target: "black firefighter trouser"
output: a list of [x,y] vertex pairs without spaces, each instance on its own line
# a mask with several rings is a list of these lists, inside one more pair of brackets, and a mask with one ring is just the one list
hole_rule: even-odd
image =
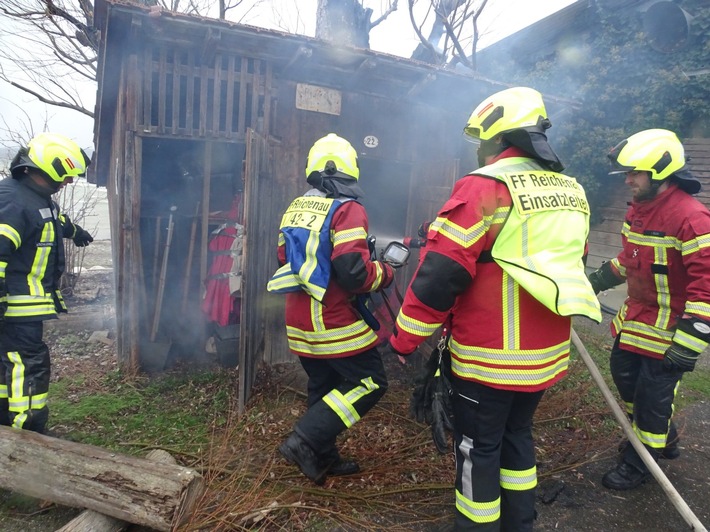
[[[656,460],[666,444],[667,437],[670,436],[669,441],[678,435],[671,420],[674,408],[673,403],[683,373],[677,370],[668,371],[663,366],[663,361],[619,348],[619,337],[617,336],[610,357],[610,365],[612,376],[620,396],[625,405],[636,434]],[[648,470],[632,446],[628,445],[624,452],[623,460],[644,472]]]
[[6,322],[0,326],[0,424],[42,433],[46,432],[48,417],[47,397],[50,379],[50,357],[48,348],[43,339],[43,321],[33,321],[31,322]]
[[481,384],[454,378],[453,386],[456,391],[453,398],[456,469],[456,512],[455,527],[457,531],[532,531],[535,515],[535,488],[537,484],[535,453],[532,431],[533,415],[545,391],[529,393],[495,389]]
[[334,461],[339,457],[335,444],[337,436],[355,423],[373,407],[385,393],[388,385],[384,367],[378,349],[374,348],[356,355],[342,358],[321,359],[300,357],[300,361],[308,376],[308,409],[296,424],[294,431],[304,439],[323,460]]

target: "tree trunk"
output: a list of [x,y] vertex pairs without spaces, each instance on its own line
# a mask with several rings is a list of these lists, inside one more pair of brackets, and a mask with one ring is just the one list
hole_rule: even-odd
[[369,49],[369,35],[372,9],[364,8],[358,0],[318,0],[316,17],[316,38],[332,41],[337,44],[347,45],[362,48]]
[[33,432],[0,426],[0,487],[29,496],[53,502],[65,506],[85,508],[127,522],[143,525],[161,531],[170,531],[190,515],[203,491],[203,478],[195,471],[185,467],[115,453],[93,446],[48,437]]
[[[99,513],[93,510],[85,510],[71,521],[55,532],[120,532],[130,525],[128,522]],[[154,461],[169,464],[177,464],[176,460],[168,452],[161,449],[154,449],[147,454],[146,459]]]

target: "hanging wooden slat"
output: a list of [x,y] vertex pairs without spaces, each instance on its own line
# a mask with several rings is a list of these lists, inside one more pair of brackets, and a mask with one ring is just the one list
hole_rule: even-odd
[[239,99],[238,116],[237,131],[240,132],[245,131],[246,127],[246,111],[247,87],[248,65],[248,58],[242,57],[240,61],[239,84]]
[[190,136],[194,135],[194,119],[193,115],[194,103],[194,89],[195,81],[194,77],[195,71],[195,56],[194,51],[190,50],[187,54],[186,88],[186,134]]
[[198,135],[204,137],[207,132],[207,120],[208,98],[208,80],[210,72],[207,66],[203,64],[201,67],[199,111],[200,113]]
[[173,135],[177,134],[179,130],[180,108],[180,84],[182,68],[181,61],[181,53],[175,49],[173,56],[172,94],[171,112],[172,120],[172,126],[171,131]]
[[253,60],[253,69],[250,81],[251,89],[251,110],[250,117],[251,121],[248,127],[251,127],[257,131],[259,131],[258,123],[259,111],[259,91],[260,87],[259,78],[259,73],[261,68],[262,62],[258,60]]
[[233,116],[234,104],[235,82],[235,72],[236,58],[232,54],[228,59],[227,68],[226,106],[225,107],[225,130],[227,138],[232,138],[233,134]]
[[151,126],[152,106],[152,96],[153,92],[152,87],[152,48],[147,48],[143,55],[143,68],[142,72],[143,82],[143,96],[142,100],[143,104],[142,125],[144,130],[149,130]]
[[157,130],[159,134],[164,134],[166,126],[165,120],[166,118],[166,99],[167,73],[168,69],[167,62],[167,50],[162,46],[159,51],[158,76],[158,117]]

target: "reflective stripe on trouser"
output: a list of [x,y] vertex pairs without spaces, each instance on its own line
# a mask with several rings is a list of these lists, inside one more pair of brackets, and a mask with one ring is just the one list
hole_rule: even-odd
[[[610,361],[611,374],[622,401],[633,406],[632,416],[634,432],[656,460],[665,446],[668,434],[676,435],[675,426],[671,429],[675,395],[683,373],[676,370],[667,371],[663,366],[663,361],[619,348],[619,337],[617,336],[611,352]],[[643,471],[647,469],[634,449],[630,444],[624,452],[623,459]]]
[[13,427],[45,433],[48,416],[47,398],[50,378],[50,359],[48,347],[43,341],[43,321],[33,322],[6,322],[0,329],[0,360],[2,364],[2,386],[0,386],[0,408],[6,409],[0,417],[0,421],[5,420]]
[[535,511],[535,488],[537,484],[534,445],[532,435],[532,419],[544,391],[529,393],[495,389],[476,383],[454,378],[453,385],[457,392],[453,399],[455,435],[456,471],[456,530],[495,531],[501,530],[520,531],[532,530]]
[[332,452],[337,436],[360,419],[377,403],[387,390],[387,381],[384,367],[377,349],[373,349],[348,357],[327,359],[300,357],[300,361],[309,378],[308,390],[309,390],[308,409],[296,424],[294,430],[309,443],[316,453],[323,455]]

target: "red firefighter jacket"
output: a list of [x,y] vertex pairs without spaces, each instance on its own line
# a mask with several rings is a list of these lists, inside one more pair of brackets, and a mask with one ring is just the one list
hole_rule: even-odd
[[[452,371],[459,378],[479,382],[494,388],[530,392],[548,388],[567,373],[572,318],[557,315],[549,310],[518,285],[498,264],[487,258],[511,208],[512,200],[506,185],[498,180],[473,174],[464,177],[455,184],[452,194],[438,214],[436,224],[445,230],[430,229],[426,246],[422,251],[419,266],[407,292],[397,322],[397,334],[390,339],[393,348],[400,353],[410,353],[450,317]],[[526,157],[525,153],[515,148],[508,148],[497,158]]]
[[622,230],[622,250],[612,263],[628,284],[628,296],[611,325],[612,335],[620,335],[620,346],[624,349],[654,358],[660,359],[672,341],[677,319],[685,314],[696,317],[706,322],[710,321],[710,211],[697,200],[673,184],[650,201],[632,203],[626,215]]
[[[393,270],[387,263],[372,260],[367,242],[368,222],[365,208],[356,201],[347,201],[342,204],[333,215],[330,230],[333,247],[330,259],[333,271],[323,299],[322,304],[302,290],[286,293],[286,322],[288,341],[291,351],[300,356],[318,358],[337,358],[351,356],[372,348],[378,343],[378,337],[353,306],[355,294],[362,294],[383,289],[390,284],[393,278]],[[286,262],[285,247],[281,238],[277,256],[281,266]]]

